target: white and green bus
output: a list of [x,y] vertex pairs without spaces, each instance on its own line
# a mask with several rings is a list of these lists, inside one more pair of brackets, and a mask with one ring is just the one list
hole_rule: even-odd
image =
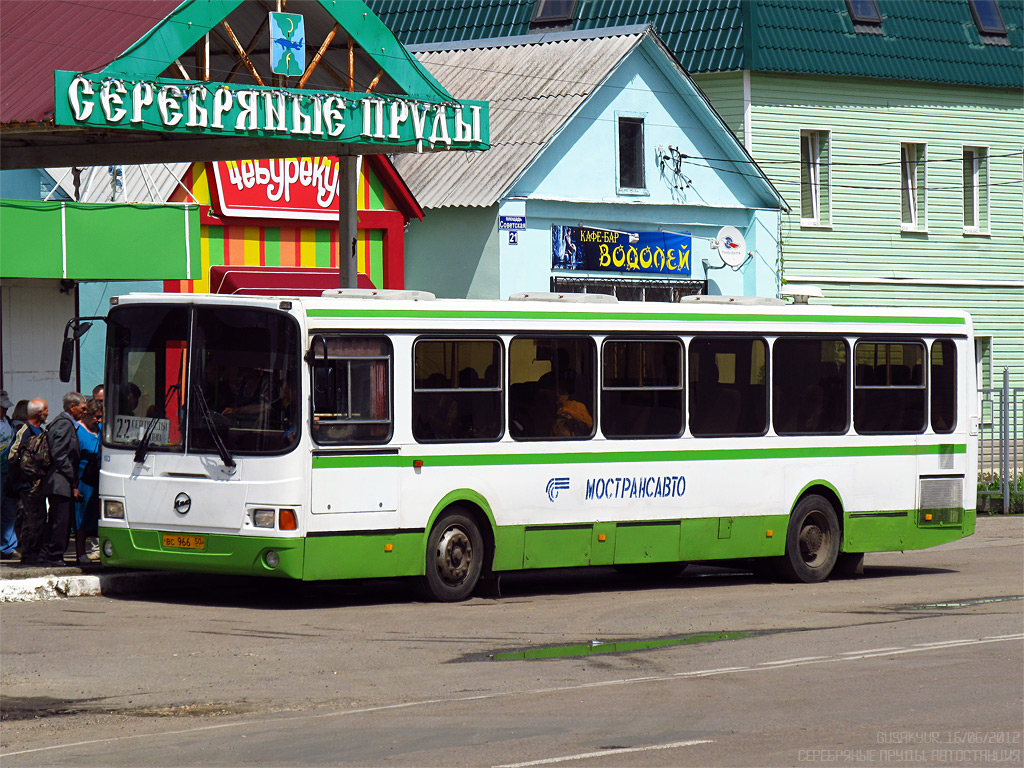
[[440,300],[426,293],[341,290],[314,299],[153,294],[115,298],[108,317],[100,536],[105,565],[315,580],[417,576],[438,601],[465,600],[481,578],[513,570],[602,565],[675,564],[767,558],[793,581],[816,582],[861,563],[865,552],[927,548],[972,534],[975,524],[977,403],[971,318],[957,310],[856,308],[708,297],[678,304],[617,302],[609,296],[520,295],[506,301]]

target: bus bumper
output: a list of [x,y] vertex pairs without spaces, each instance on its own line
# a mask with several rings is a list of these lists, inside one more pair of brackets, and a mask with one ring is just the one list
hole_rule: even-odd
[[243,575],[255,575],[281,578],[302,579],[303,570],[305,539],[300,537],[278,538],[224,534],[188,534],[193,544],[198,537],[202,537],[202,548],[189,549],[164,545],[164,531],[107,527],[100,525],[99,532],[101,563],[106,566]]
[[934,514],[930,520],[927,511],[915,510],[900,512],[857,514],[847,513],[844,521],[843,552],[859,553],[889,551],[903,551],[923,549],[958,540],[974,534],[976,519],[976,509],[954,509],[944,515]]

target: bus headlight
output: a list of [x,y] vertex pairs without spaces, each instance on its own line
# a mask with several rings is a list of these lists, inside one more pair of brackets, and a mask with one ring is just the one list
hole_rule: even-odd
[[279,564],[280,560],[278,553],[273,550],[269,550],[264,554],[264,559],[267,566],[272,569],[276,568]]
[[252,517],[254,526],[262,528],[275,528],[275,509],[269,509],[259,508],[252,510]]
[[108,499],[103,501],[103,517],[109,519],[124,519],[125,517],[124,505],[122,501]]
[[105,540],[103,544],[103,552],[106,557],[110,558],[113,554],[113,546],[111,540]]

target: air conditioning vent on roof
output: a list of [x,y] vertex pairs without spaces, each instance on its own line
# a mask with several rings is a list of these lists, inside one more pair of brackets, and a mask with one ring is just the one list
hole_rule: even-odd
[[781,299],[770,297],[732,296],[714,295],[691,295],[679,297],[680,303],[694,303],[727,304],[743,306],[760,305],[782,305],[785,303]]
[[321,297],[326,298],[345,298],[368,299],[395,300],[428,301],[436,299],[433,293],[417,290],[383,289],[355,288],[346,289],[331,289],[322,292]]
[[608,294],[594,293],[579,293],[571,292],[563,293],[541,292],[520,292],[509,296],[509,301],[549,301],[573,303],[618,303],[618,299],[614,296]]
[[808,304],[810,298],[823,298],[823,291],[818,286],[802,285],[790,285],[781,289],[780,294],[783,298],[788,297],[792,298],[794,304]]

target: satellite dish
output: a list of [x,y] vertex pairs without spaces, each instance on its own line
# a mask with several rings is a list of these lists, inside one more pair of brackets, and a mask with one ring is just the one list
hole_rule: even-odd
[[721,227],[717,237],[718,251],[724,263],[732,267],[737,267],[743,264],[747,258],[745,239],[737,228],[730,226]]

